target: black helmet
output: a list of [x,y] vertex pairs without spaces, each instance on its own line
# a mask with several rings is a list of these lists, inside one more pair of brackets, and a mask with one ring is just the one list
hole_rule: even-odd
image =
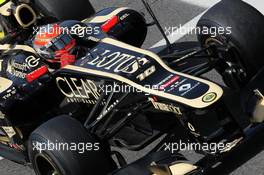
[[70,64],[74,63],[76,56],[72,53],[75,48],[76,44],[76,40],[72,37],[67,28],[62,27],[58,24],[49,24],[44,26],[40,27],[39,32],[37,33],[33,42],[33,46],[37,53],[47,61],[50,63],[60,63],[62,67],[68,64]]

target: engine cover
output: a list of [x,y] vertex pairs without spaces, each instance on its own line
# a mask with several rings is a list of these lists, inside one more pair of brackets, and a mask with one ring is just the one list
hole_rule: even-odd
[[100,11],[93,17],[85,20],[82,22],[89,23],[89,25],[97,26],[101,27],[101,29],[109,35],[117,39],[118,40],[137,47],[141,47],[143,43],[145,40],[147,33],[147,26],[146,21],[143,15],[140,13],[136,11],[129,8],[124,7],[122,8],[117,8],[111,7],[113,8],[107,8]]

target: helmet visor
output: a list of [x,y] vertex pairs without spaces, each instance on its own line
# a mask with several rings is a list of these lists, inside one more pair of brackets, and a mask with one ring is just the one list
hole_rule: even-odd
[[52,43],[50,47],[47,49],[51,49],[49,50],[54,52],[62,50],[66,48],[66,46],[68,46],[71,42],[73,39],[70,35],[64,34],[58,37],[53,41],[51,41]]

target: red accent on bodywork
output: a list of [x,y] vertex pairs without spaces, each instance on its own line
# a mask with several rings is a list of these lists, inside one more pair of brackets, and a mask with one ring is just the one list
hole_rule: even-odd
[[74,55],[68,54],[70,53],[66,53],[62,55],[60,59],[61,61],[61,68],[62,68],[70,64],[73,64],[75,62],[76,58],[76,56]]
[[41,67],[30,73],[26,75],[26,80],[30,83],[42,76],[48,72],[48,68],[45,66],[41,66]]
[[101,29],[106,33],[112,29],[119,21],[119,20],[118,16],[113,16],[113,17],[101,26]]
[[174,83],[179,79],[180,79],[180,76],[174,76],[174,77],[169,80],[169,81],[162,85],[161,84],[160,90],[163,90],[167,87]]
[[76,45],[76,40],[73,39],[68,45],[64,48],[60,50],[55,52],[55,60],[58,60],[59,59],[61,63],[61,67],[65,67],[66,65],[73,64],[75,62],[76,56],[69,53],[71,49],[73,49]]
[[76,46],[76,40],[74,39],[72,39],[68,45],[67,45],[62,49],[55,52],[55,57],[58,58],[59,58],[66,53],[69,53],[70,50]]

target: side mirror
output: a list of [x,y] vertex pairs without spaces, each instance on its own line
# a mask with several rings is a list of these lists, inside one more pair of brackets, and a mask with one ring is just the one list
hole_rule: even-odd
[[34,23],[36,22],[37,16],[35,12],[32,7],[27,4],[21,3],[23,4],[16,4],[13,2],[9,0],[0,0],[0,15],[1,15],[9,21],[9,23],[18,23],[22,28],[26,28],[30,26]]
[[21,27],[26,28],[35,23],[36,19],[37,21],[37,16],[35,12],[29,5],[25,4],[22,4],[18,6],[17,7],[14,15],[18,22],[20,26],[23,26]]

